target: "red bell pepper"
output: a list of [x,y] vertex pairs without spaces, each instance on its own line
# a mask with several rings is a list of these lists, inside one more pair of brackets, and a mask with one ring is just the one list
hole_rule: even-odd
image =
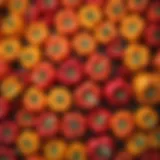
[[[91,5],[96,5],[101,6],[105,4],[107,2],[103,0],[87,0],[87,3]],[[105,3],[104,4],[104,2],[105,2]]]
[[10,109],[10,105],[8,101],[9,100],[4,99],[6,98],[0,97],[0,119],[3,119],[7,117],[9,113]]
[[156,70],[160,71],[160,49],[159,49],[153,59],[152,64],[153,62],[153,66]]
[[130,102],[131,98],[131,89],[130,85],[123,79],[121,78],[117,78],[115,79],[114,79],[108,83],[106,85],[104,89],[104,94],[106,99],[109,104],[115,106],[120,107],[125,106]]
[[47,113],[42,113],[42,115],[39,115],[41,116],[37,118],[36,127],[37,131],[42,138],[45,138],[52,137],[57,134],[57,133],[59,129],[59,123],[58,119],[54,113],[46,112]]
[[27,111],[22,109],[23,110],[19,110],[16,115],[16,120],[17,124],[21,127],[27,128],[28,127],[33,127],[34,125],[34,118],[33,114]]
[[2,125],[1,123],[0,130],[0,142],[3,144],[12,144],[16,141],[18,134],[18,128],[16,124],[17,123],[15,123],[11,121],[5,121],[5,123],[4,121]]
[[114,144],[113,140],[110,137],[106,136],[102,136],[104,137],[93,138],[88,141],[87,146],[87,150],[89,158],[89,159],[96,160],[110,160],[112,158],[114,150]]
[[55,74],[56,76],[55,70],[52,64],[49,63],[44,61],[45,62],[41,62],[38,66],[36,66],[32,73],[31,77],[31,81],[35,84],[34,85],[40,89],[44,90],[49,88],[55,81],[55,76],[56,78]]
[[118,76],[127,80],[129,80],[131,77],[131,72],[126,66],[122,65],[118,67],[116,71],[116,76]]
[[88,125],[91,131],[93,131],[93,132],[98,134],[101,133],[105,133],[110,127],[110,123],[111,115],[110,111],[106,110],[108,109],[101,108],[97,108],[97,109],[90,112],[88,118]]
[[0,81],[4,79],[10,72],[10,70],[11,70],[9,65],[7,65],[9,64],[1,60],[0,61]]
[[158,150],[152,149],[150,149],[146,151],[141,155],[140,160],[159,160],[160,158],[160,152]]
[[65,137],[69,139],[72,139],[81,137],[85,134],[86,130],[86,124],[85,119],[81,113],[75,112],[69,112],[71,113],[66,113],[63,118],[62,123],[62,132]]
[[63,84],[65,85],[69,85],[70,86],[78,84],[82,79],[83,73],[83,69],[82,65],[80,61],[74,58],[72,58],[67,60],[66,60],[60,67],[57,74],[58,74],[58,81]]
[[160,1],[156,1],[154,2],[155,1],[151,2],[151,3],[147,12],[147,16],[149,21],[153,22],[158,23],[160,22]]
[[109,76],[111,71],[111,63],[107,57],[103,55],[98,54],[94,54],[94,55],[90,57],[86,64],[85,69],[87,75],[93,80],[98,81],[102,81],[106,80]]
[[74,96],[75,103],[79,108],[87,110],[91,109],[99,104],[100,98],[100,90],[99,85],[98,87],[95,83],[88,81],[86,82],[85,82],[78,87],[77,87],[75,91]]
[[106,49],[106,53],[108,57],[109,56],[111,59],[116,60],[122,60],[124,55],[124,53],[126,46],[127,45],[125,40],[119,37],[117,37],[111,41],[108,45]]
[[125,151],[121,151],[117,153],[113,160],[133,160],[134,159],[130,153]]
[[36,5],[40,11],[45,12],[51,11],[55,11],[58,7],[59,5],[59,1],[57,0],[36,0]]
[[145,40],[148,45],[152,47],[159,47],[160,45],[160,26],[158,25],[153,24],[149,25],[146,29],[144,33],[145,33],[144,37],[145,35]]
[[13,150],[7,147],[1,146],[0,149],[0,159],[3,160],[17,160],[17,159]]

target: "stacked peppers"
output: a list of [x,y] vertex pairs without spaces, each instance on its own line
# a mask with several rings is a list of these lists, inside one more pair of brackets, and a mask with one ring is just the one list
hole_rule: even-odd
[[142,160],[160,160],[160,125],[158,106],[160,103],[160,48],[160,2],[156,0],[61,0],[36,0],[31,2],[30,0],[1,0],[0,3],[0,160],[16,160],[20,158],[26,160],[131,160],[137,159]]

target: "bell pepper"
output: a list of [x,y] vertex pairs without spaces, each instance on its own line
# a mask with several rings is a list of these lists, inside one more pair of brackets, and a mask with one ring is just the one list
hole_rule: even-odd
[[114,142],[112,138],[108,136],[103,136],[101,137],[93,138],[88,141],[87,144],[87,150],[89,159],[96,160],[108,160],[112,158],[114,152],[115,146]]
[[[3,80],[10,74],[11,68],[9,64],[3,60],[0,60],[0,81]],[[0,55],[0,57],[1,57],[1,56]]]
[[26,158],[26,160],[45,160],[44,157],[38,154],[34,154],[36,155],[32,155]]
[[36,123],[36,129],[38,133],[41,136],[39,137],[45,138],[54,137],[52,136],[56,135],[59,129],[59,123],[58,119],[54,113],[46,112],[44,113],[43,113],[37,118]]
[[45,23],[43,22],[34,22],[36,23],[31,23],[28,28],[26,32],[26,38],[29,43],[33,45],[39,45],[43,44],[46,40],[49,34],[48,28],[47,27]]
[[56,16],[56,28],[59,33],[65,35],[72,35],[77,32],[77,31],[79,27],[78,20],[76,15],[75,12],[74,12],[70,10],[64,10],[59,12],[58,12]]
[[38,88],[42,90],[50,89],[48,88],[55,82],[56,76],[56,72],[53,65],[50,63],[46,61],[43,61],[41,62],[37,65],[36,66],[33,70],[31,74],[31,80],[34,85]]
[[105,3],[104,4],[105,0],[86,0],[87,2],[87,4],[92,5],[99,6],[103,6]]
[[148,47],[144,45],[136,44],[132,44],[130,45],[125,49],[124,60],[124,65],[132,71],[135,71],[143,69],[149,64],[150,56],[150,52]]
[[48,10],[46,13],[46,11],[42,11],[36,6],[38,5],[34,5],[30,7],[29,10],[25,16],[25,18],[26,22],[31,23],[38,22],[42,22],[46,24],[48,28],[49,27],[50,28],[53,24],[54,15],[53,11]]
[[101,97],[100,96],[100,90],[99,85],[98,87],[95,83],[88,81],[87,81],[83,83],[79,86],[78,86],[74,92],[74,99],[75,103],[77,106],[78,107],[85,110],[89,110],[97,106],[99,103]]
[[14,76],[13,77],[12,75],[8,77],[2,81],[1,86],[1,92],[2,96],[9,100],[12,100],[18,97],[21,93],[23,89],[23,84],[19,81],[18,77]]
[[13,150],[8,147],[2,146],[0,148],[0,159],[3,160],[17,160],[17,158]]
[[117,76],[127,80],[130,80],[132,76],[132,75],[129,69],[127,69],[129,68],[123,65],[122,65],[118,67],[116,71],[116,74]]
[[66,59],[70,54],[70,47],[69,42],[65,37],[59,36],[53,36],[49,38],[46,43],[46,53],[49,58],[54,62],[60,62]]
[[151,130],[156,127],[156,126],[158,123],[158,115],[156,111],[150,107],[148,106],[145,106],[138,108],[135,114],[135,121],[137,126],[141,129]]
[[147,16],[148,20],[155,23],[159,23],[160,21],[160,2],[156,1],[154,1],[156,2],[152,1],[149,6],[149,8],[147,12]]
[[20,52],[20,58],[19,56],[20,60],[20,63],[23,68],[27,69],[31,69],[36,66],[39,62],[41,58],[41,53],[39,48],[35,46],[27,46],[23,48],[22,49]]
[[112,132],[113,132],[115,136],[121,139],[128,138],[132,133],[134,129],[135,125],[134,121],[134,117],[133,117],[132,113],[126,110],[123,110],[119,111],[115,113],[114,114],[111,119],[110,125],[111,125]]
[[72,58],[69,59],[65,61],[64,62],[59,68],[58,72],[57,73],[58,81],[62,84],[69,86],[77,85],[82,80],[83,76],[83,67],[81,63],[78,59]]
[[0,129],[0,138],[1,144],[6,145],[14,144],[16,141],[18,134],[18,128],[16,124],[17,123],[15,123],[12,121],[5,121],[1,124]]
[[144,37],[147,44],[152,47],[159,47],[160,45],[160,28],[158,24],[157,25],[153,24],[151,24],[147,27],[146,28],[144,33]]
[[134,160],[133,156],[128,152],[126,151],[119,151],[116,155],[114,159],[112,160]]
[[26,109],[27,110],[31,112],[39,112],[43,111],[46,106],[46,97],[44,93],[38,89],[34,87],[32,87],[28,89],[25,93],[23,100],[24,106]]
[[67,150],[66,157],[67,160],[78,160],[76,159],[81,160],[87,160],[86,148],[84,144],[80,142],[74,142],[70,144]]
[[129,84],[123,79],[119,77],[120,78],[116,78],[106,84],[104,88],[104,95],[108,103],[113,106],[121,107],[125,106],[130,102],[132,95],[132,90]]
[[67,88],[63,87],[56,87],[50,91],[48,97],[48,104],[50,109],[55,112],[65,112],[69,110],[72,104],[72,95],[71,93]]
[[4,119],[8,116],[11,106],[8,100],[0,96],[0,120],[3,119]]
[[159,101],[160,103],[160,99],[159,95],[160,93],[160,89],[159,82],[160,84],[160,79],[158,75],[159,74],[151,73],[144,72],[140,73],[136,76],[133,79],[132,87],[135,94],[135,96],[138,102],[143,103],[141,104],[151,105],[158,104]]
[[13,0],[9,1],[9,11],[14,14],[22,16],[21,15],[23,16],[25,12],[27,12],[28,7],[29,5],[29,1],[27,0],[16,0],[12,1]]
[[149,145],[151,148],[160,149],[160,128],[158,125],[158,127],[150,132],[148,137]]
[[17,60],[18,56],[19,56],[20,48],[20,43],[17,39],[11,38],[7,38],[9,39],[5,39],[0,42],[1,47],[0,48],[0,57],[5,61],[11,62]]
[[93,54],[94,51],[96,47],[96,43],[92,36],[89,34],[85,32],[81,33],[79,33],[74,37],[73,42],[73,49],[77,52],[75,53],[79,56],[88,56],[92,54]]
[[83,1],[84,0],[72,0],[74,1],[70,0],[62,0],[62,2],[61,2],[64,6],[65,8],[74,9],[78,8],[81,4]]
[[156,70],[160,72],[160,51],[159,49],[153,59],[152,64],[152,65]]
[[147,7],[149,3],[149,0],[128,0],[128,4],[126,5],[128,5],[128,9],[132,12],[139,13],[144,13],[145,10],[146,12],[147,14],[148,10],[146,11]]
[[136,15],[129,15],[123,19],[121,23],[120,30],[122,36],[130,41],[134,41],[138,39],[139,39],[139,38],[141,35],[144,28],[144,21],[140,16]]
[[65,152],[66,154],[67,145],[63,142],[65,141],[59,140],[50,140],[44,147],[44,153],[45,159],[50,160],[54,160],[52,159],[57,160],[61,160],[65,158]]
[[11,35],[16,36],[20,36],[18,35],[22,34],[24,25],[23,22],[23,20],[18,16],[14,14],[13,14],[6,16],[2,21],[1,28],[0,26],[2,34],[8,36],[13,36]]
[[85,67],[85,71],[86,73],[89,77],[90,78],[95,81],[104,81],[109,78],[111,70],[111,63],[110,61],[106,56],[98,54],[95,54],[91,56],[86,63]]
[[101,13],[100,8],[99,8],[95,5],[87,5],[85,6],[84,6],[80,9],[79,14],[79,19],[80,25],[86,29],[94,29],[94,28],[100,21],[102,17]]
[[27,128],[32,127],[34,126],[34,122],[33,124],[34,120],[34,115],[27,111],[23,109],[19,110],[16,114],[16,121],[17,125],[23,128]]
[[110,0],[112,1],[108,1],[107,5],[106,3],[105,12],[106,16],[108,17],[111,22],[121,22],[121,21],[124,17],[126,13],[126,8],[124,2],[121,0]]
[[142,153],[147,149],[148,149],[148,141],[147,137],[148,139],[147,135],[143,134],[145,133],[137,132],[139,133],[135,133],[132,137],[131,136],[126,145],[126,147],[127,151],[134,156],[138,156]]
[[22,154],[25,155],[30,155],[36,153],[38,150],[40,145],[40,141],[38,136],[37,133],[33,132],[35,131],[31,131],[27,130],[29,131],[23,131],[19,136],[17,142],[17,146]]
[[62,128],[62,132],[65,138],[66,137],[68,139],[73,139],[81,137],[84,135],[85,135],[86,129],[86,124],[85,119],[81,113],[75,112],[68,112],[70,113],[66,113],[63,118],[61,128]]
[[109,22],[104,22],[100,24],[96,30],[95,36],[98,42],[102,44],[106,44],[105,45],[109,43],[110,41],[114,39],[117,33],[116,34],[116,29],[114,25],[115,24],[113,24]]
[[101,107],[102,108],[97,107],[99,108],[95,109],[89,113],[88,118],[88,125],[91,131],[98,134],[101,133],[105,133],[110,128],[110,124],[111,116],[112,116],[110,111],[108,111],[108,110]]
[[126,41],[122,38],[120,37],[116,37],[112,40],[111,40],[106,48],[106,52],[107,56],[113,60],[115,60],[119,61],[123,59],[124,55],[125,49],[127,45]]
[[36,5],[39,10],[43,12],[54,11],[56,11],[58,8],[60,3],[58,2],[60,1],[50,0],[35,0]]
[[140,156],[140,160],[156,160],[160,159],[160,154],[158,150],[152,149],[150,149],[146,151]]

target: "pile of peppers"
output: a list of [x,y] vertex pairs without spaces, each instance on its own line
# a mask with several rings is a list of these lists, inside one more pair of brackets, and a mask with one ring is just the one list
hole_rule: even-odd
[[160,160],[160,44],[160,0],[31,0],[0,0],[0,160],[138,160]]

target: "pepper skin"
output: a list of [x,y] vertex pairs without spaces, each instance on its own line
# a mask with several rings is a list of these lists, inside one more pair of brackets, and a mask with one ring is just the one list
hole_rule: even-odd
[[5,62],[2,60],[0,60],[0,81],[4,79],[9,75],[11,70],[10,65],[6,62]]
[[41,62],[37,65],[36,66],[33,70],[31,76],[31,80],[34,85],[38,88],[42,90],[44,90],[49,89],[49,88],[53,83],[54,85],[54,83],[56,79],[56,72],[53,65],[51,63],[44,61]]
[[119,61],[123,59],[126,46],[127,45],[125,40],[124,39],[120,37],[117,37],[112,40],[110,42],[106,48],[106,55],[113,60],[115,60]]
[[147,27],[146,28],[144,33],[144,37],[147,44],[151,47],[159,47],[160,45],[160,28],[158,24],[157,25],[155,24],[151,24]]
[[134,160],[133,156],[128,152],[126,151],[119,151],[116,155],[113,160]]
[[0,97],[0,119],[4,119],[8,116],[11,106],[8,100],[2,97]]
[[66,8],[71,9],[76,9],[80,6],[83,1],[84,0],[76,0],[72,1],[68,0],[62,0],[62,3]]
[[90,78],[95,81],[104,81],[109,78],[111,70],[111,63],[109,59],[102,55],[98,54],[94,54],[94,55],[90,57],[86,63],[85,67],[85,71],[86,73],[89,77]]
[[7,145],[14,144],[16,142],[18,134],[18,129],[17,124],[12,121],[5,121],[1,124],[0,129],[0,142],[5,145],[5,144]]
[[87,143],[87,150],[89,158],[93,160],[108,160],[112,158],[115,146],[114,148],[114,142],[110,137],[106,136],[102,136],[102,137],[95,138],[91,138]]
[[64,10],[59,12],[58,11],[56,18],[56,28],[59,33],[63,35],[72,35],[78,31],[79,27],[79,23],[77,18],[76,13],[70,10]]
[[104,95],[109,104],[113,105],[111,106],[124,107],[130,102],[132,93],[130,85],[123,79],[121,78],[117,78],[107,83],[104,89]]
[[159,14],[160,10],[159,12],[160,8],[160,2],[156,1],[158,2],[154,2],[154,0],[150,5],[148,10],[147,15],[148,20],[154,23],[159,23],[160,21],[160,12]]
[[139,132],[137,133],[136,133],[131,137],[129,139],[127,143],[126,144],[126,148],[128,152],[134,156],[138,156],[145,151],[146,151],[147,148],[148,150],[148,138],[146,134]]
[[159,160],[160,158],[160,154],[158,150],[154,149],[149,149],[143,153],[140,157],[140,160]]
[[78,86],[74,92],[74,99],[75,103],[77,106],[78,107],[85,110],[89,110],[97,106],[99,103],[101,95],[100,94],[100,90],[99,85],[98,87],[95,83],[88,81],[87,81],[83,83],[79,86]]
[[110,121],[112,116],[110,112],[109,110],[108,112],[108,110],[101,107],[98,107],[98,108],[90,112],[88,116],[88,125],[91,131],[97,134],[102,133],[104,133],[109,130],[110,126]]
[[5,159],[10,160],[17,160],[17,158],[13,150],[8,147],[1,146],[0,149],[0,159],[3,160]]
[[63,142],[65,141],[59,140],[50,140],[44,147],[44,156],[46,160],[63,160],[65,157],[65,152],[66,154],[67,145]]
[[66,159],[69,160],[77,160],[75,159],[82,160],[87,160],[86,149],[85,145],[83,143],[79,142],[74,142],[70,144],[68,148],[68,150],[66,154]]
[[41,136],[39,137],[46,138],[52,137],[56,135],[59,129],[59,122],[57,116],[53,113],[47,112],[45,112],[41,114],[37,119],[35,123],[36,123],[36,129],[38,133]]
[[49,37],[46,43],[46,53],[49,58],[54,62],[61,62],[69,57],[70,53],[70,47],[68,39],[64,38],[66,37],[58,36],[51,36],[53,37]]
[[159,49],[153,59],[152,64],[152,65],[154,68],[155,69],[159,72],[160,72],[160,51]]
[[130,137],[130,136],[134,130],[135,126],[134,117],[132,113],[126,110],[120,110],[122,111],[118,111],[115,113],[114,114],[111,119],[111,123],[110,121],[111,128],[115,136],[121,139],[125,139],[129,137]]
[[17,125],[23,128],[27,128],[32,127],[34,126],[34,122],[33,124],[34,120],[34,115],[27,111],[23,109],[19,110],[16,114],[16,121]]
[[73,139],[81,137],[85,134],[86,130],[86,124],[85,119],[83,115],[77,112],[72,112],[65,114],[62,121],[62,127],[61,125],[62,131],[62,132],[64,136],[65,137],[69,139]]
[[72,104],[72,95],[68,88],[64,87],[60,86],[62,87],[58,86],[60,87],[56,87],[52,89],[49,93],[48,98],[48,103],[49,107],[53,112],[57,112],[61,113],[65,112],[69,110]]
[[19,136],[17,142],[17,147],[19,148],[20,152],[27,156],[33,154],[37,152],[40,146],[40,141],[38,136],[37,133],[36,133],[33,131],[26,130],[28,131],[23,131]]
[[159,98],[160,92],[160,79],[158,74],[152,73],[151,73],[144,72],[140,73],[133,78],[133,84],[132,82],[133,87],[132,87],[135,94],[135,96],[138,102],[140,102],[142,104],[151,105],[158,104],[159,101],[160,103],[160,96]]
[[156,126],[158,123],[158,115],[156,111],[150,106],[143,106],[139,108],[138,108],[135,114],[135,120],[136,124],[140,129],[149,130],[153,130]]
[[128,46],[125,50],[124,59],[123,58],[124,64],[128,69],[129,69],[134,72],[135,71],[142,70],[146,68],[148,66],[150,58],[150,51],[148,47],[144,45],[138,44],[132,44]]
[[80,80],[81,81],[83,77],[83,67],[81,63],[78,59],[72,58],[69,59],[65,61],[64,62],[59,68],[58,72],[57,73],[58,81],[62,84],[69,86],[73,86],[79,84]]
[[43,111],[46,106],[46,98],[44,93],[38,89],[34,87],[30,88],[26,91],[26,92],[24,96],[23,102],[24,106],[26,109],[27,110],[30,112],[39,112]]

